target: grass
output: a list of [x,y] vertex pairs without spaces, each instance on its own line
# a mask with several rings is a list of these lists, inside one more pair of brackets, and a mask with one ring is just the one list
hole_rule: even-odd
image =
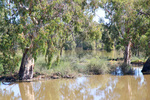
[[60,59],[59,65],[58,63],[56,66],[55,61],[55,60],[51,63],[53,63],[51,69],[47,70],[46,64],[44,58],[44,56],[39,56],[35,64],[35,72],[37,72],[43,74],[52,75],[54,73],[60,73],[63,78],[66,75],[71,75],[76,76],[80,74],[85,74],[89,75],[90,73],[90,75],[97,74],[95,75],[100,74],[108,73],[110,68],[108,67],[108,63],[110,63],[106,60],[105,59],[101,59],[97,56],[98,57],[94,57],[91,55],[87,55],[79,58],[78,56],[72,55],[73,56],[69,55],[71,56],[62,56]]
[[107,61],[103,59],[91,58],[93,59],[89,59],[89,63],[88,63],[86,68],[89,74],[103,74],[108,73],[110,68],[108,66],[108,61]]
[[146,58],[141,56],[141,57],[134,56],[131,58],[131,62],[138,62],[136,63],[141,62],[145,62],[147,59]]

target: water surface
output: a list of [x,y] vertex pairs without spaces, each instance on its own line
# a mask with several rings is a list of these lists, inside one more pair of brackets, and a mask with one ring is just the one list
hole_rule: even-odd
[[143,75],[141,72],[141,68],[135,68],[135,75],[126,75],[122,76],[110,75],[97,75],[89,76],[79,77],[75,79],[62,79],[52,80],[33,82],[28,82],[16,83],[12,85],[5,85],[1,83],[0,88],[0,100],[149,100],[150,98],[150,94],[149,96],[150,90],[150,75]]

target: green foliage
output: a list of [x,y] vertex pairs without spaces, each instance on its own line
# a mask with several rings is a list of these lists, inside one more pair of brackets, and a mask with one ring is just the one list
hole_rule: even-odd
[[127,65],[123,63],[120,67],[121,69],[123,74],[126,75],[133,75],[134,73],[134,72],[133,68],[129,65]]
[[54,72],[60,72],[62,76],[68,75],[69,74],[73,74],[73,72],[74,72],[72,67],[70,66],[72,66],[70,62],[69,61],[65,61],[61,60],[59,64],[53,68]]
[[112,50],[113,46],[113,40],[111,38],[109,33],[107,32],[103,32],[102,37],[103,42],[105,45],[104,46],[104,50],[108,51],[109,52]]
[[83,50],[94,50],[95,48],[94,42],[90,41],[83,41],[82,47],[83,45]]
[[[101,34],[99,24],[94,23],[92,22],[93,14],[88,10],[92,8],[90,7],[91,5],[94,10],[95,8],[96,2],[90,1],[92,3],[87,3],[87,1],[85,0],[76,0],[72,1],[60,0],[54,0],[50,1],[44,0],[41,1],[37,0],[22,0],[20,1],[16,0],[6,1],[2,0],[0,3],[0,14],[1,12],[0,21],[0,52],[2,53],[1,60],[2,58],[1,63],[5,66],[7,65],[6,69],[11,68],[13,65],[12,70],[14,70],[13,67],[17,66],[18,62],[19,62],[18,59],[15,54],[17,49],[22,50],[23,53],[26,48],[30,49],[29,50],[28,53],[30,53],[36,61],[38,55],[42,53],[44,56],[45,54],[45,59],[47,64],[47,68],[50,69],[52,65],[52,61],[54,58],[54,54],[60,55],[59,54],[63,48],[72,49],[76,47],[76,46],[75,42],[77,37],[80,37],[80,40],[90,39],[97,40],[101,37]],[[59,61],[59,57],[58,55],[56,62],[58,63]],[[83,38],[81,37],[84,36]]]
[[104,49],[108,51],[110,51],[113,46],[113,42],[117,49],[127,46],[129,41],[132,42],[133,46],[131,47],[133,48],[132,50],[135,54],[141,51],[145,52],[145,56],[149,56],[149,52],[148,45],[149,40],[146,38],[149,38],[147,34],[150,27],[150,22],[149,24],[150,18],[149,20],[150,15],[148,10],[150,6],[149,0],[141,1],[143,0],[130,0],[132,1],[124,0],[103,0],[100,4],[99,3],[100,7],[104,9],[106,14],[106,18],[109,19],[109,23],[104,23],[103,28],[102,38],[104,45],[105,43]]
[[90,58],[90,62],[87,66],[87,69],[89,73],[94,74],[101,74],[108,73],[109,72],[109,68],[107,64],[108,64],[107,61],[103,60],[105,59],[100,59],[92,58],[91,60]]
[[[64,55],[61,57],[60,58],[59,63],[57,63],[57,57],[59,56],[54,55],[55,60],[52,61],[52,65],[50,69],[48,70],[47,71],[46,65],[44,60],[44,56],[42,56],[42,55],[38,57],[36,64],[37,67],[35,67],[35,71],[41,73],[48,74],[57,73],[61,73],[62,77],[66,76],[64,75],[76,75],[80,73],[89,74],[100,74],[109,73],[111,66],[108,66],[108,62],[109,63],[106,59],[100,59],[99,56],[96,56],[96,57],[92,55],[92,54],[87,51],[84,51],[74,55],[75,54]],[[69,51],[66,52],[69,53]]]
[[150,55],[150,28],[146,33],[146,34],[141,36],[140,41],[141,46],[145,48],[140,48],[144,51],[145,55],[145,57],[149,57]]
[[69,42],[64,43],[64,45],[63,45],[66,51],[67,50],[72,50],[76,48],[76,44],[73,40],[73,42],[67,41]]
[[9,55],[2,55],[6,58],[4,59],[2,59],[0,56],[0,60],[1,58],[2,60],[1,59],[0,62],[3,66],[2,65],[3,70],[3,74],[6,74],[11,73],[9,74],[13,73],[18,65],[20,59],[17,57],[12,57]]
[[1,19],[0,22],[1,26],[0,24],[0,64],[2,64],[3,73],[5,74],[8,73],[12,73],[14,72],[16,67],[17,67],[20,60],[17,56],[16,53],[17,49],[18,33],[17,34],[19,27],[18,25],[17,27],[17,22],[14,21],[18,19],[14,18],[17,16],[15,12],[13,16],[11,16],[12,12],[9,12],[11,11],[9,10],[14,8],[9,6],[8,9],[4,9],[5,5],[3,5],[0,9],[1,14],[0,19]]
[[[149,47],[150,29],[150,15],[149,9],[150,5],[149,0],[129,0],[101,0],[101,2],[98,0],[72,0],[74,1],[66,0],[54,0],[50,1],[44,0],[22,0],[20,1],[16,0],[6,1],[2,0],[0,3],[0,57],[0,62],[2,65],[5,72],[8,70],[13,72],[15,68],[19,64],[20,60],[16,54],[18,49],[23,51],[27,48],[30,49],[28,53],[32,54],[34,59],[36,60],[39,54],[44,54],[47,67],[47,69],[51,69],[54,61],[57,66],[61,63],[60,59],[60,55],[64,47],[67,50],[73,49],[77,46],[87,50],[93,50],[99,44],[104,43],[104,49],[108,51],[112,50],[114,46],[118,49],[124,47],[131,41],[133,45],[132,51],[145,51],[145,56],[149,56],[150,52]],[[99,7],[103,8],[106,13],[106,17],[110,21],[107,23],[103,23],[99,24],[95,22],[93,22],[94,12]],[[57,57],[53,56],[57,54]],[[79,54],[80,57],[83,56]]]

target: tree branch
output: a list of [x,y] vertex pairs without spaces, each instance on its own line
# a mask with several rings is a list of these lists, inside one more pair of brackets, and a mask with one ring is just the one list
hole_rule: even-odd
[[150,13],[147,13],[140,11],[139,10],[139,14],[142,15],[150,16]]

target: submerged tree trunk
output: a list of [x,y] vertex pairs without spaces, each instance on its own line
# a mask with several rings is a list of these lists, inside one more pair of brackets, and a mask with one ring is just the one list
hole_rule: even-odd
[[34,60],[32,56],[32,54],[30,54],[29,49],[25,49],[24,53],[23,54],[22,60],[19,72],[19,79],[22,80],[29,79],[33,78],[33,72],[34,64]]
[[129,41],[127,46],[125,46],[124,58],[124,62],[127,66],[128,65],[131,63],[131,58],[130,60],[131,56],[131,40]]

